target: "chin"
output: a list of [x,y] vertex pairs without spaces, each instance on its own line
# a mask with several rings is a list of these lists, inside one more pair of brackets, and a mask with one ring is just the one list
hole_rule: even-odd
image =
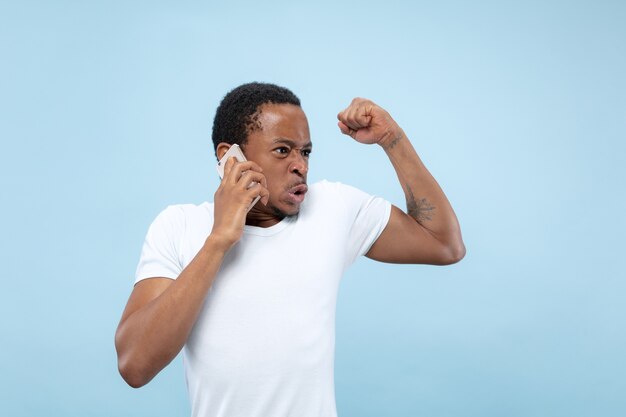
[[300,208],[299,204],[298,206],[294,206],[282,208],[270,204],[268,207],[275,215],[280,217],[282,218],[296,216],[299,212]]

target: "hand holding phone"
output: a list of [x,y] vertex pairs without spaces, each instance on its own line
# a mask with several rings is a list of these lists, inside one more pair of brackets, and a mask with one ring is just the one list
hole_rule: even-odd
[[[239,145],[237,144],[233,144],[219,161],[216,168],[221,180],[223,179],[224,173],[224,166],[227,160],[232,157],[235,157],[237,161],[242,162],[247,161]],[[261,196],[257,196],[253,201],[248,209],[249,210],[260,200]],[[249,188],[253,187],[258,183],[253,182],[247,187]]]

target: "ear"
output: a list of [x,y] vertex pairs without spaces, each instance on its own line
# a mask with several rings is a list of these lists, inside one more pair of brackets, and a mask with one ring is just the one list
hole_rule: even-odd
[[219,161],[230,148],[233,145],[225,142],[220,142],[222,143],[219,143],[216,150],[216,154],[218,161]]

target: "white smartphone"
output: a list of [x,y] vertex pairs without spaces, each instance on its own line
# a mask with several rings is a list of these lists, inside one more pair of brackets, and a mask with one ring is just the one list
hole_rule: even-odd
[[[228,159],[234,156],[238,162],[242,162],[247,161],[239,145],[234,143],[219,161],[216,168],[221,180],[224,174],[224,165]],[[260,200],[261,196],[257,196],[250,206],[248,210],[249,210]],[[247,187],[249,188],[254,186],[257,182],[253,182]]]

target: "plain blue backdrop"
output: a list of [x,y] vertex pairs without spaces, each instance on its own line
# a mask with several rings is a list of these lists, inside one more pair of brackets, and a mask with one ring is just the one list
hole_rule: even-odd
[[309,118],[314,146],[310,182],[325,178],[350,184],[404,207],[404,199],[391,166],[381,149],[357,144],[337,131],[336,114],[356,96],[368,97],[387,109],[406,131],[427,166],[442,185],[460,220],[469,255],[459,264],[449,267],[384,265],[362,258],[341,283],[337,313],[336,392],[339,417],[395,416],[464,417],[588,416],[621,417],[626,415],[626,288],[624,266],[626,147],[626,3],[618,1],[334,2],[66,1],[0,1],[0,156],[2,287],[0,307],[0,416],[187,416],[189,411],[180,357],[145,388],[131,390],[117,374],[113,335],[127,298],[145,233],[154,216],[169,204],[211,201],[217,184],[210,135],[214,111],[226,91],[246,81],[269,81],[287,86],[299,95]]

